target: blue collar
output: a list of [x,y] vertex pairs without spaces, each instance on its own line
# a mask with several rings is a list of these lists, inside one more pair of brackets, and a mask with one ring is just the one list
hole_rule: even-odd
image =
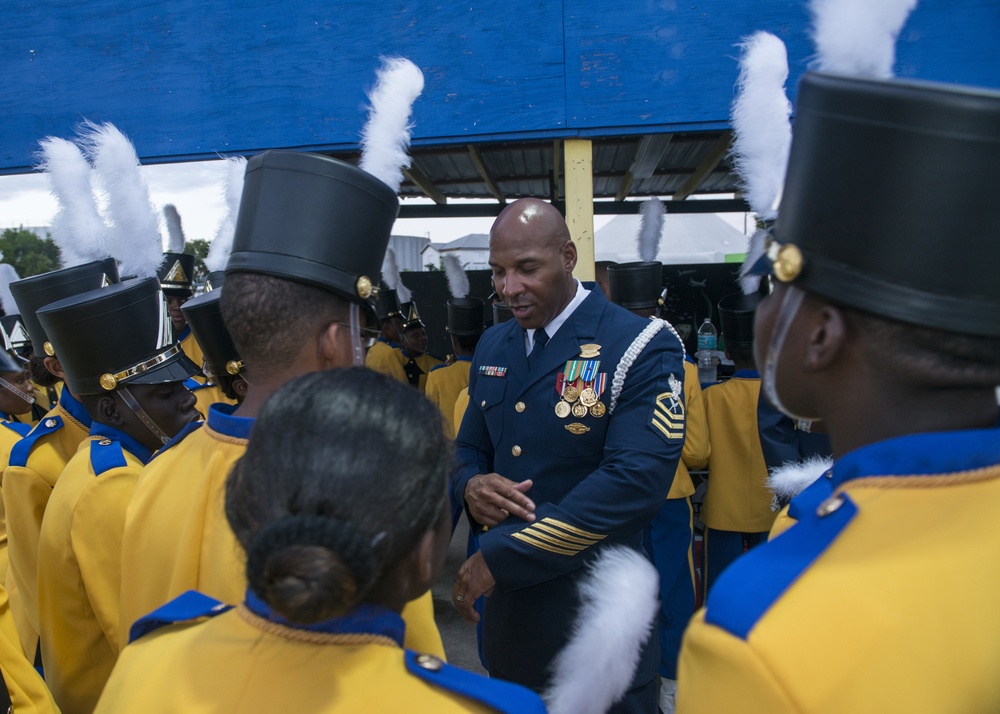
[[836,462],[833,469],[832,484],[834,488],[847,481],[867,476],[911,476],[947,474],[1000,465],[1000,428],[984,429],[912,434],[867,445],[848,453]]
[[191,333],[191,328],[189,324],[186,324],[185,326],[177,336],[175,342],[179,343],[186,339]]
[[293,623],[270,610],[269,606],[248,589],[245,598],[246,607],[256,615],[269,621],[295,629],[333,634],[372,634],[390,638],[402,647],[404,638],[405,626],[403,619],[399,614],[379,606],[367,604],[360,604],[344,616],[309,624]]
[[470,356],[458,356],[455,361],[472,362],[472,357]]
[[377,341],[381,342],[388,345],[393,348],[400,348],[399,343],[385,339],[385,338],[380,336]]
[[238,406],[222,403],[215,403],[208,408],[207,424],[212,430],[224,435],[241,439],[249,439],[252,428],[255,421],[254,417],[242,417],[232,414]]
[[83,406],[72,394],[67,387],[63,388],[58,404],[62,408],[88,429],[92,426],[92,419]]
[[752,369],[742,369],[734,372],[731,378],[752,379],[760,379],[759,371]]
[[130,435],[112,426],[94,421],[92,424],[89,432],[91,436],[95,436],[104,437],[119,442],[123,449],[127,451],[138,459],[144,464],[148,463],[152,456],[153,450],[146,447]]

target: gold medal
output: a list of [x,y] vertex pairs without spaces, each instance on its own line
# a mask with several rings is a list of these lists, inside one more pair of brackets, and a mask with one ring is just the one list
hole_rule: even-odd
[[604,416],[606,412],[606,406],[601,402],[599,401],[590,407],[590,415],[596,418],[600,418]]
[[580,396],[580,391],[575,387],[569,384],[564,390],[562,396],[569,404],[575,403]]
[[555,407],[555,414],[560,418],[565,418],[569,416],[572,410],[570,405],[568,402],[560,400]]
[[591,343],[580,345],[581,352],[580,357],[584,359],[591,359],[600,355],[601,345]]
[[581,418],[585,416],[588,412],[588,408],[580,402],[575,403],[577,404],[573,404],[571,410],[573,415],[577,418]]
[[598,396],[595,390],[590,387],[586,387],[580,394],[580,402],[586,407],[590,407],[598,402]]

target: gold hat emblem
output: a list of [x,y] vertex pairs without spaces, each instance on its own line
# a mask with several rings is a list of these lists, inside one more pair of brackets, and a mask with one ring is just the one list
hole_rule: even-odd
[[243,365],[242,361],[230,360],[232,361],[227,362],[225,367],[228,374],[233,376],[238,375]]
[[796,245],[788,243],[781,246],[774,260],[774,274],[781,282],[789,282],[795,279],[801,272],[804,260],[800,250]]
[[108,391],[111,391],[115,389],[117,385],[117,379],[112,373],[106,373],[101,376],[99,381],[102,388]]
[[373,294],[373,286],[372,282],[368,276],[363,275],[358,278],[356,285],[356,291],[359,297],[366,300]]
[[179,259],[177,259],[164,279],[163,282],[179,283],[186,283],[190,282],[189,278],[187,277]]
[[47,356],[55,356],[55,351],[53,346],[50,341],[45,341],[43,345],[43,350]]

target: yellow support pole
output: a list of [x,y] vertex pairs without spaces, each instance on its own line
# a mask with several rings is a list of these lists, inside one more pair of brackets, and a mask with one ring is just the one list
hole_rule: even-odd
[[593,208],[592,142],[588,140],[575,139],[564,142],[566,214],[566,220],[570,233],[578,252],[578,261],[574,274],[580,281],[593,281],[595,277],[594,225]]

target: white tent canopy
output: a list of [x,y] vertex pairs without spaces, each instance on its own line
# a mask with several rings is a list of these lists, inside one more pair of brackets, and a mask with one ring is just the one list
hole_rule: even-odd
[[[666,265],[701,263],[724,263],[728,255],[738,255],[746,252],[748,237],[715,214],[674,214],[666,213],[657,260]],[[595,233],[595,261],[631,262],[639,260],[636,239],[639,233],[641,217],[636,215],[618,215]]]

